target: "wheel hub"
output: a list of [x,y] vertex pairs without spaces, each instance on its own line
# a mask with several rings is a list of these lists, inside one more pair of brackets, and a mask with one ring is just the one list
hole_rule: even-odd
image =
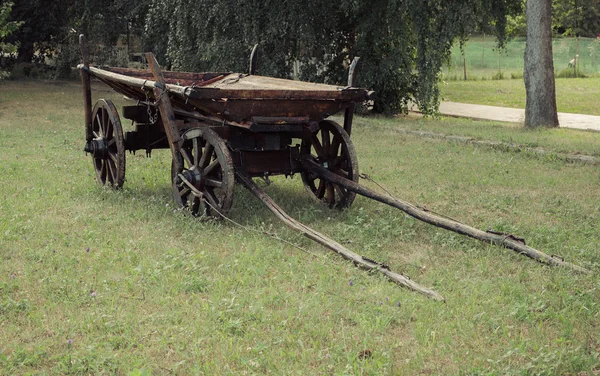
[[108,156],[108,148],[104,138],[99,137],[87,142],[84,148],[84,151],[92,154],[93,157],[99,159],[106,159]]
[[[200,171],[195,167],[191,169],[184,169],[180,174],[197,189],[202,190],[204,185],[204,180],[202,175]],[[177,176],[176,181],[178,185],[185,184],[183,180],[180,176]]]

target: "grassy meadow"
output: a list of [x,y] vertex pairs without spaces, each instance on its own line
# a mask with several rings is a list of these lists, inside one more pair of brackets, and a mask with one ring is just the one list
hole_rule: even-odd
[[[440,85],[443,99],[455,102],[479,104],[525,109],[526,96],[523,78],[518,79],[471,81],[443,81]],[[555,79],[557,107],[559,112],[587,114],[600,116],[600,77],[592,77],[588,78],[559,78]]]
[[[526,238],[529,245],[593,270],[589,276],[546,266],[507,250],[487,245],[417,221],[392,208],[361,197],[346,211],[332,211],[311,201],[299,178],[277,178],[265,189],[290,215],[334,238],[356,252],[379,261],[444,295],[446,303],[436,302],[370,274],[287,229],[240,186],[229,217],[247,227],[271,232],[302,247],[304,251],[229,223],[198,220],[174,209],[170,185],[170,152],[156,150],[149,159],[141,153],[127,155],[126,183],[120,192],[101,188],[95,182],[91,159],[82,152],[84,140],[82,95],[77,82],[0,82],[0,374],[111,374],[136,375],[205,374],[596,375],[600,375],[600,171],[598,167],[564,163],[559,160],[397,134],[393,128],[444,129],[447,133],[477,135],[489,139],[538,144],[551,150],[599,154],[600,134],[563,130],[526,131],[502,124],[455,120],[357,118],[352,136],[362,170],[399,197],[481,228],[515,233]],[[119,107],[123,98],[100,86],[94,86],[94,98],[113,98]]]

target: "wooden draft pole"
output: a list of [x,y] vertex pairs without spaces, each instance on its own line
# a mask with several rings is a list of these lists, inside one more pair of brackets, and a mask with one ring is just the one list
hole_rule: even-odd
[[424,287],[402,275],[391,271],[388,266],[356,254],[335,241],[320,233],[297,221],[284,212],[262,189],[256,185],[252,179],[242,173],[236,171],[236,176],[241,183],[253,194],[279,219],[290,228],[301,233],[308,238],[322,245],[347,259],[352,261],[356,265],[364,269],[380,272],[393,281],[401,285],[435,300],[440,301],[446,300],[440,294],[431,289]]
[[[344,130],[348,133],[349,137],[352,129],[353,117],[355,109],[355,104],[353,101],[345,111],[344,116],[344,126],[343,124]],[[348,87],[355,87],[357,80],[357,68],[361,57],[354,57],[354,58],[349,68],[348,81]]]
[[590,273],[589,270],[571,263],[565,261],[560,258],[549,255],[526,245],[523,239],[510,234],[499,233],[488,231],[483,231],[457,221],[434,214],[409,203],[386,195],[380,194],[331,172],[310,159],[305,158],[302,161],[303,166],[309,171],[324,179],[351,191],[399,209],[413,217],[430,224],[489,243],[507,248],[549,265],[567,267],[579,273]]
[[178,160],[178,156],[181,146],[181,139],[176,125],[176,121],[172,105],[170,101],[168,91],[162,71],[157,61],[152,53],[146,53],[145,56],[149,66],[155,78],[155,81],[153,90],[167,137],[173,157],[173,162]]
[[83,66],[81,70],[81,77],[83,89],[84,105],[85,127],[86,144],[93,140],[92,121],[92,109],[91,84],[89,70],[89,50],[86,37],[83,33],[79,37],[80,48],[81,48]]

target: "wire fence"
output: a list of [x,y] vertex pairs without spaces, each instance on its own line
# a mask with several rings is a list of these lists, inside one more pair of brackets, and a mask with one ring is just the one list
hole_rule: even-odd
[[[523,78],[525,39],[520,37],[507,42],[504,49],[498,50],[496,39],[488,36],[476,36],[464,43],[463,52],[458,44],[453,47],[450,64],[443,69],[443,79],[448,80],[475,80]],[[600,38],[554,38],[553,43],[553,51],[555,75],[559,77],[579,77],[600,76]]]

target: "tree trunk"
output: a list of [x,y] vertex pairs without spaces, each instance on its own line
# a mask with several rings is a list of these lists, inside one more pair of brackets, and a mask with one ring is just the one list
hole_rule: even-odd
[[552,0],[529,0],[526,4],[526,16],[527,20],[526,31],[526,44],[524,60],[524,77],[526,92],[525,127],[536,127],[540,126],[555,127],[559,125],[557,113],[552,48],[552,30],[551,26],[552,12]]

